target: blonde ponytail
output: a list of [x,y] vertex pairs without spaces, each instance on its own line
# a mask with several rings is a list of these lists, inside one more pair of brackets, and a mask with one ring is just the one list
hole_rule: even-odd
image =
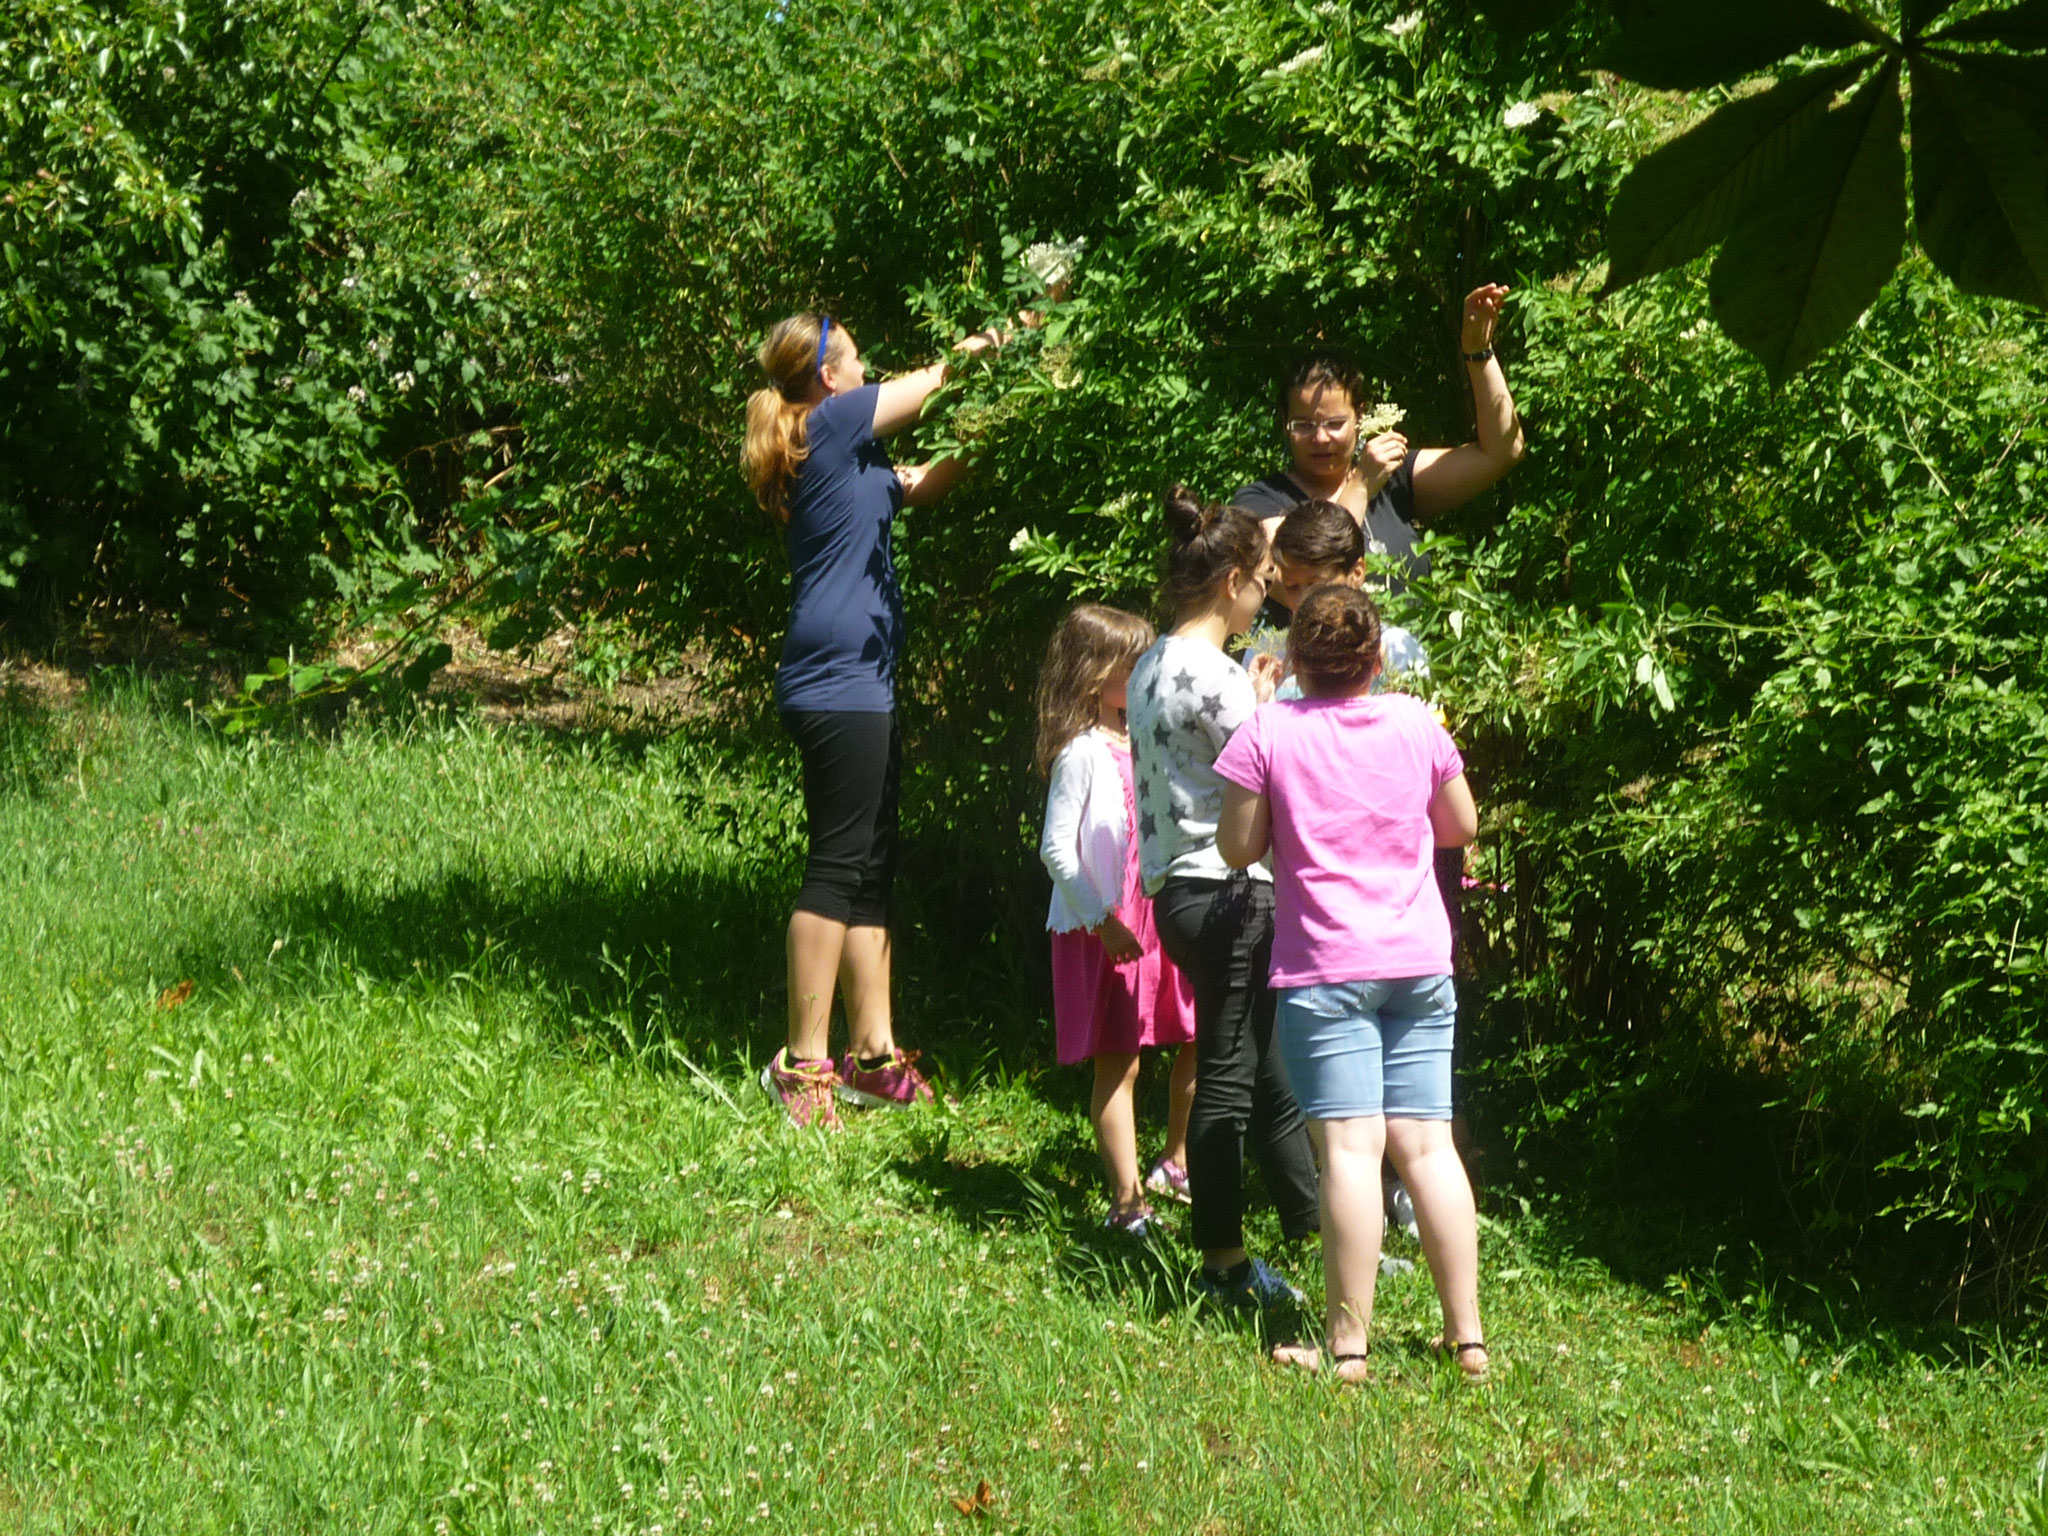
[[806,314],[788,318],[773,327],[757,352],[757,360],[770,383],[748,397],[742,463],[745,477],[762,508],[786,520],[790,482],[807,454],[806,423],[815,402],[809,397],[819,378],[820,337],[825,338],[826,361],[839,362],[850,345],[844,331],[823,316]]

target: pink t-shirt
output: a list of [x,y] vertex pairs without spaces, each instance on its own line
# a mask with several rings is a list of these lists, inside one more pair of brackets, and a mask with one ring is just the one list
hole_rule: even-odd
[[1434,836],[1427,810],[1441,786],[1465,770],[1456,746],[1425,704],[1408,695],[1282,701],[1264,704],[1233,736],[1214,764],[1220,777],[1268,799],[1275,875],[1275,932],[1270,980],[1275,987],[1441,975],[1451,968],[1451,929],[1433,871]]

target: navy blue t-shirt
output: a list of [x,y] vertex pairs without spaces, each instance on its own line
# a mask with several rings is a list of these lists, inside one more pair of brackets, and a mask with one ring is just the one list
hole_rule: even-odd
[[894,708],[893,682],[906,631],[902,600],[893,564],[890,530],[905,493],[884,447],[872,431],[880,386],[872,384],[822,400],[806,419],[808,453],[796,471],[788,497],[787,547],[791,570],[791,614],[776,680],[776,703],[781,710],[886,713]]

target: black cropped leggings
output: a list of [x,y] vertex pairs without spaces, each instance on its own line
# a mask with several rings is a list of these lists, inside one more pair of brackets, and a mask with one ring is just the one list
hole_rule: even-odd
[[781,719],[800,751],[809,851],[796,909],[857,927],[888,927],[897,857],[898,806],[902,748],[895,715],[878,713],[785,711]]
[[1188,1170],[1192,1194],[1191,1235],[1197,1248],[1220,1251],[1242,1246],[1244,1141],[1248,1132],[1286,1238],[1296,1240],[1319,1229],[1318,1178],[1306,1122],[1287,1084],[1274,1036],[1275,1001],[1268,982],[1273,932],[1273,895],[1271,885],[1239,872],[1224,880],[1169,878],[1154,899],[1154,916],[1163,949],[1188,979],[1195,994],[1197,1077],[1188,1133]]

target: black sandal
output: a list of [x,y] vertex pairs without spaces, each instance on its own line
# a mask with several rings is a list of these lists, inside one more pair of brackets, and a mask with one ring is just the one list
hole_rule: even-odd
[[1338,1381],[1351,1385],[1363,1384],[1369,1377],[1368,1373],[1362,1372],[1355,1376],[1347,1376],[1342,1373],[1342,1367],[1348,1362],[1366,1362],[1369,1357],[1369,1349],[1361,1352],[1332,1354],[1330,1358],[1331,1371]]
[[[1484,1341],[1457,1342],[1439,1339],[1433,1346],[1439,1355],[1457,1366],[1467,1384],[1477,1384],[1486,1380],[1490,1371],[1490,1350]],[[1477,1350],[1483,1358],[1468,1364],[1467,1354]]]

